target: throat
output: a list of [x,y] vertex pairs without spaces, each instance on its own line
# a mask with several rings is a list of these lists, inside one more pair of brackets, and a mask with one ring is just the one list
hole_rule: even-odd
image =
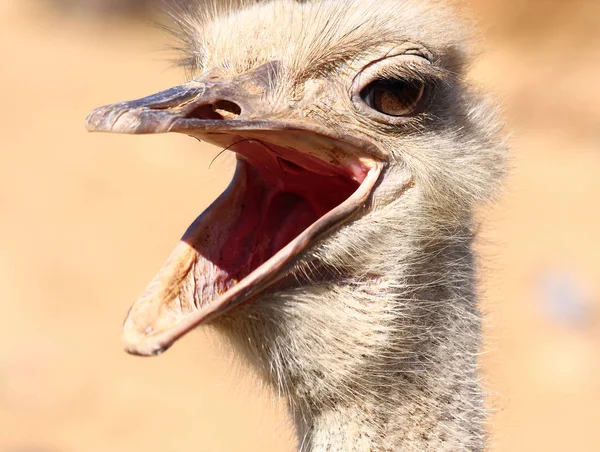
[[265,184],[253,174],[254,170],[250,168],[243,197],[240,203],[238,218],[229,232],[225,242],[218,251],[219,256],[215,259],[218,263],[219,267],[227,271],[232,280],[241,280],[257,268],[290,242],[309,226],[318,219],[318,215],[310,204],[305,198],[294,193],[278,190]]

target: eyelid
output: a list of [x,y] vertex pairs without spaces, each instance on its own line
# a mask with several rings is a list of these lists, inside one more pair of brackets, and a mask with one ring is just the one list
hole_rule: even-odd
[[[367,66],[357,75],[353,81],[352,87],[353,95],[359,93],[371,83],[379,79],[393,78],[406,78],[410,80],[412,71],[407,68],[411,64],[417,64],[425,66],[430,66],[431,62],[422,56],[413,54],[403,54],[379,60]],[[391,70],[398,74],[391,77],[382,75],[386,69]],[[401,74],[405,72],[404,77]],[[394,64],[395,60],[398,63]]]

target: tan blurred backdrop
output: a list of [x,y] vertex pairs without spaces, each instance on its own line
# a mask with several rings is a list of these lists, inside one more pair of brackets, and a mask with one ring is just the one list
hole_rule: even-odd
[[[225,187],[234,160],[223,155],[208,169],[218,150],[180,136],[140,137],[89,135],[84,131],[84,116],[95,106],[148,94],[182,81],[184,76],[165,62],[168,38],[132,15],[105,14],[106,0],[54,0],[54,9],[40,0],[0,0],[0,452],[154,452],[293,451],[294,439],[285,414],[275,395],[263,390],[219,340],[203,330],[191,335],[159,359],[137,359],[123,354],[119,340],[121,321],[129,306],[160,267],[185,228]],[[482,57],[473,69],[473,78],[486,89],[493,89],[506,105],[513,169],[501,202],[480,212],[484,223],[479,246],[484,256],[483,305],[487,313],[487,351],[483,359],[493,415],[490,421],[494,451],[600,451],[600,79],[600,3],[596,1],[472,0],[472,6],[485,35]],[[123,0],[111,3],[113,12],[125,12]]]

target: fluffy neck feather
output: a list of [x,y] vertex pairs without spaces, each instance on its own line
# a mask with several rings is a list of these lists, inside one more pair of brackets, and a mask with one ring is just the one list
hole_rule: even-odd
[[485,416],[482,396],[476,372],[476,347],[463,341],[450,339],[447,344],[433,345],[421,363],[415,364],[413,372],[390,366],[389,372],[396,375],[377,384],[378,394],[356,402],[339,401],[337,405],[307,415],[301,409],[294,412],[302,451],[342,450],[347,451],[431,451],[484,450],[484,438],[482,427]]

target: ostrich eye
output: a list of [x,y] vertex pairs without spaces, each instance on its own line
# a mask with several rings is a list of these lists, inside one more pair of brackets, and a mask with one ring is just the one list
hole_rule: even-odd
[[409,115],[417,109],[423,96],[425,89],[424,83],[419,81],[389,80],[377,80],[365,87],[361,93],[361,97],[368,106],[386,115],[396,117]]

